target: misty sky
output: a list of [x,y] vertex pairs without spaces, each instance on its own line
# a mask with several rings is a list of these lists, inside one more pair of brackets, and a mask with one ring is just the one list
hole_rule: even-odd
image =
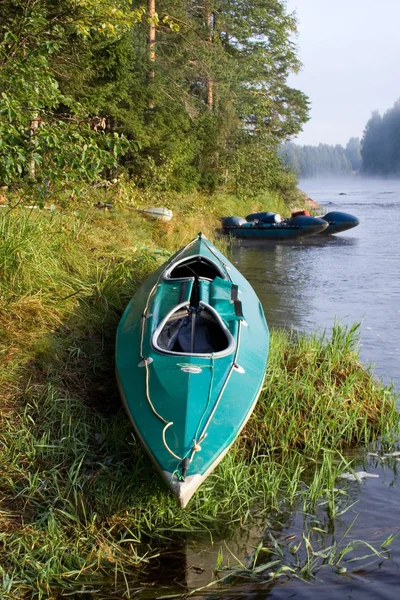
[[311,102],[310,121],[304,125],[303,131],[294,142],[301,144],[336,143],[345,145],[350,137],[362,137],[362,132],[373,110],[378,110],[381,114],[391,107],[400,96],[400,0],[286,0],[288,9],[297,13],[299,34],[297,41],[303,68],[299,75],[290,77],[289,84],[301,90],[308,95]]

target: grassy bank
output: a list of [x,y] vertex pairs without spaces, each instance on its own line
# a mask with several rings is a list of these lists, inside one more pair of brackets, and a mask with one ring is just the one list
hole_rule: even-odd
[[[156,563],[160,548],[182,537],[228,536],[238,527],[246,527],[274,511],[286,509],[303,495],[310,509],[322,495],[330,499],[332,517],[335,511],[334,484],[337,473],[349,466],[337,451],[387,435],[399,425],[392,390],[382,387],[358,361],[356,328],[348,330],[337,327],[329,338],[294,336],[282,331],[273,331],[268,373],[258,407],[233,450],[201,487],[185,511],[178,508],[160,483],[142,449],[134,437],[120,401],[114,375],[114,343],[116,326],[125,306],[144,277],[201,229],[213,240],[220,214],[244,214],[265,206],[239,203],[231,197],[209,198],[194,196],[186,199],[169,198],[166,202],[176,215],[171,223],[152,222],[128,206],[130,199],[110,213],[79,204],[73,210],[39,211],[20,207],[0,213],[0,389],[0,442],[2,450],[0,481],[0,567],[4,597],[55,597],[55,590],[82,591],[82,585],[128,588]],[[133,209],[149,204],[149,198],[135,199]],[[100,193],[96,200],[109,201],[114,192]],[[225,240],[219,246],[228,251]]]

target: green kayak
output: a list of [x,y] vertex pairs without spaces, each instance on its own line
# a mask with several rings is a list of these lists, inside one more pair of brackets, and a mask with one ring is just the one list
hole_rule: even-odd
[[269,333],[261,304],[249,283],[239,272],[203,235],[199,235],[147,278],[128,305],[118,326],[116,344],[116,371],[120,391],[135,430],[163,479],[177,498],[183,508],[199,486],[224,456],[244,426],[254,407],[263,383],[269,347]]

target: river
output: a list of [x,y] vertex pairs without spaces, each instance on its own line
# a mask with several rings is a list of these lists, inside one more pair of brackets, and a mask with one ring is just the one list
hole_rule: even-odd
[[361,323],[361,356],[364,361],[375,365],[375,372],[388,384],[392,379],[400,392],[400,253],[399,236],[400,206],[400,181],[367,180],[355,178],[335,181],[314,180],[300,181],[300,187],[322,207],[322,214],[332,211],[344,211],[356,216],[361,220],[358,227],[335,236],[316,236],[290,243],[254,245],[234,244],[233,262],[251,283],[260,297],[270,326],[282,326],[306,332],[329,329],[336,319],[343,324]]
[[[317,180],[300,181],[299,187],[322,207],[321,215],[334,210],[351,213],[361,219],[358,227],[335,236],[317,236],[291,243],[252,245],[240,242],[234,244],[233,261],[254,287],[262,302],[269,325],[309,332],[329,330],[336,320],[343,324],[360,323],[360,347],[362,362],[373,365],[374,373],[387,384],[393,382],[395,389],[400,392],[400,249],[398,232],[400,213],[400,181],[353,178],[333,181]],[[294,580],[263,587],[255,585],[224,596],[224,600],[247,597],[256,600],[267,598],[334,599],[340,595],[349,598],[372,598],[397,599],[400,573],[400,537],[396,537],[392,546],[389,561],[372,560],[370,566],[357,571],[355,562],[353,571],[340,575],[328,570],[318,574],[315,583],[306,583]],[[378,545],[390,533],[400,536],[400,501],[398,470],[399,459],[366,456],[364,448],[360,448],[354,454],[359,466],[379,477],[349,484],[349,493],[356,502],[337,527],[342,532],[355,519],[351,535]],[[304,516],[300,512],[287,518],[282,530],[281,535],[298,535],[304,526]]]

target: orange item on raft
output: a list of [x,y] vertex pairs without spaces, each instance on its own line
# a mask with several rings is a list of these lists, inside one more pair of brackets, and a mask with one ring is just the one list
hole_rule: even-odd
[[310,215],[309,211],[305,210],[303,210],[301,211],[293,212],[291,215],[292,218],[298,216],[310,216]]

